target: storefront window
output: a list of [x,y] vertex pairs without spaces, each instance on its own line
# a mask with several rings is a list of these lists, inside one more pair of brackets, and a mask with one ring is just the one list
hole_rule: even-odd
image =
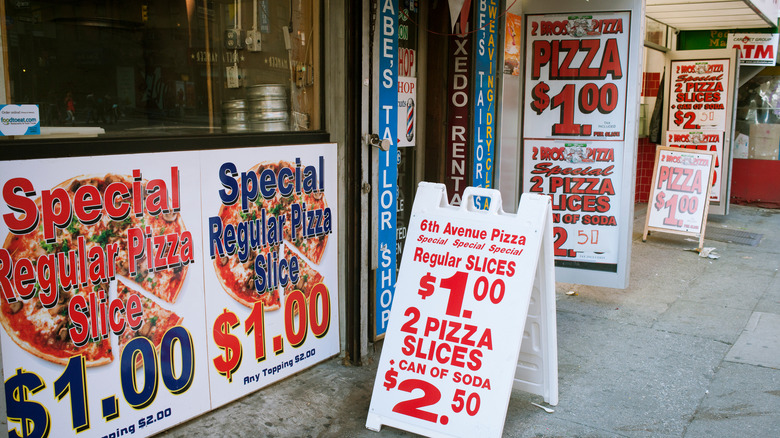
[[648,17],[645,21],[645,44],[652,46],[657,49],[669,49],[668,38],[669,28],[667,25]]
[[769,160],[780,160],[780,67],[770,67],[762,70],[759,74],[748,81],[739,88],[738,94],[735,130],[736,130],[735,141],[734,158]]
[[54,0],[4,0],[3,39],[5,104],[38,104],[43,137],[57,133],[120,137],[285,131],[321,130],[321,17],[319,0],[274,1],[270,0],[101,0],[70,2]]

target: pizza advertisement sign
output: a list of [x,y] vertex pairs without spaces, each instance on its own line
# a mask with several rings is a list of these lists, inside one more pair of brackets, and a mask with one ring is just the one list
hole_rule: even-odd
[[[379,363],[366,425],[368,429],[379,430],[383,424],[428,436],[501,436],[518,359],[543,238],[549,232],[549,197],[530,194],[523,195],[517,215],[502,212],[500,193],[495,190],[467,187],[460,207],[449,206],[444,184],[421,183],[416,194],[392,309]],[[470,198],[476,196],[491,199],[489,210],[478,210]]]
[[337,179],[335,144],[290,146],[265,149],[260,162],[256,151],[242,150],[204,152],[202,170],[203,233],[205,269],[206,311],[209,351],[209,374],[213,407],[219,406],[311,366],[339,352],[338,315]]
[[715,152],[663,147],[657,147],[656,156],[643,240],[647,238],[649,231],[659,231],[700,237],[699,250],[703,244],[707,215],[709,204],[710,183],[713,172],[716,156]]
[[[624,10],[613,12],[594,12],[525,14],[525,64],[523,128],[523,191],[549,195],[552,200],[554,231],[554,255],[559,277],[571,282],[614,286],[626,281],[626,227],[631,225],[630,173],[634,153],[632,124],[626,120],[634,113],[636,93],[628,88],[629,80],[638,74],[629,60],[637,56],[628,48],[634,44],[632,22],[636,17],[634,10]],[[548,7],[538,2],[533,9],[543,10]]]
[[210,151],[67,158],[0,162],[2,181],[0,271],[0,328],[9,434],[30,437],[43,437],[67,431],[94,436],[152,435],[338,354],[337,212],[335,143]]
[[623,159],[622,142],[606,142],[551,140],[525,140],[524,162],[533,164],[529,171],[524,173],[524,184],[528,192],[549,195],[552,202],[552,219],[554,226],[554,254],[556,258],[572,261],[598,263],[604,266],[614,266],[618,261],[618,221],[615,204],[619,204],[621,169],[619,165]]
[[625,127],[630,25],[630,12],[609,13],[527,15],[525,24],[526,40],[525,101],[523,137],[536,139],[555,138],[575,138],[583,140],[625,140]]
[[671,60],[670,107],[668,125],[668,130],[677,131],[703,130],[721,132],[726,131],[726,124],[729,119],[727,112],[727,102],[729,94],[729,59],[712,59],[708,60]]
[[210,409],[208,381],[204,379],[207,362],[200,235],[200,196],[198,190],[200,174],[198,163],[183,153],[163,153],[150,157],[137,155],[0,162],[0,173],[3,177],[0,230],[4,242],[0,252],[0,314],[2,351],[9,433],[27,437],[88,431],[89,436],[130,434],[151,435]]
[[703,131],[666,131],[666,146],[695,150],[704,150],[711,151],[716,153],[709,199],[712,202],[720,202],[720,197],[723,171],[721,164],[723,161],[723,149],[724,137],[723,132]]

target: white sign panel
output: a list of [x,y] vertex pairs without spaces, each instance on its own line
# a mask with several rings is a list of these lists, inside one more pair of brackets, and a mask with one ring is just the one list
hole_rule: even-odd
[[[467,188],[460,207],[448,206],[444,184],[421,183],[416,196],[390,318],[375,382],[367,423],[368,428],[378,430],[384,424],[429,436],[501,436],[516,367],[543,237],[549,230],[547,222],[550,213],[548,197],[526,194],[521,201],[518,215],[502,213],[500,193],[494,190]],[[483,196],[492,198],[489,211],[476,210],[468,197]]]
[[41,437],[80,434],[87,436],[149,436],[323,361],[339,352],[338,313],[338,214],[336,144],[318,144],[242,149],[8,161],[1,161],[0,246],[0,328],[9,436]]
[[549,194],[553,200],[554,252],[557,277],[566,282],[623,288],[627,286],[633,201],[633,173],[637,115],[639,100],[636,84],[641,72],[641,31],[645,13],[637,2],[613,1],[594,4],[572,1],[551,2],[543,0],[528,0],[523,6],[525,15],[523,143],[523,191]]
[[588,142],[541,140],[525,140],[524,161],[534,165],[524,173],[524,185],[529,192],[550,195],[552,202],[552,218],[554,226],[554,253],[556,258],[605,264],[616,264],[618,260],[618,214],[615,205],[619,203],[617,193],[620,189],[621,169],[615,165],[622,162],[623,149],[620,142]]
[[334,144],[263,148],[261,157],[256,149],[202,151],[201,185],[205,266],[205,311],[208,334],[209,367],[208,371],[213,407],[222,405],[311,366],[338,353],[338,263],[336,149]]
[[716,154],[705,151],[688,151],[675,148],[658,147],[647,220],[647,228],[670,232],[702,234],[708,203],[709,184],[711,172]]
[[726,109],[728,96],[729,72],[729,59],[717,59],[713,60],[671,60],[670,105],[668,130],[704,130],[721,132],[726,130],[726,123],[729,118]]
[[201,245],[200,238],[200,200],[198,159],[185,152],[11,161],[0,162],[4,196],[0,209],[0,236],[5,240],[0,251],[1,279],[0,328],[9,436],[39,437],[72,435],[97,436],[149,436],[202,413],[210,409]]
[[563,138],[623,140],[625,135],[626,93],[628,70],[628,53],[630,22],[630,12],[611,13],[562,14],[556,15],[529,15],[526,19],[526,58],[524,128],[524,138]]
[[736,48],[740,53],[739,65],[754,65],[773,66],[776,64],[778,41],[778,34],[754,33],[745,34],[743,33],[729,33],[727,39],[727,48],[732,49]]

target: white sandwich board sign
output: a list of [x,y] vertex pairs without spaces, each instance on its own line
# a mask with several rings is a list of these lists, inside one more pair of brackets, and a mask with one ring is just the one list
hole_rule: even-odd
[[689,150],[670,147],[657,147],[650,197],[648,204],[643,240],[644,242],[651,231],[657,231],[695,237],[699,239],[698,249],[700,252],[703,246],[710,199],[711,182],[714,171],[716,153],[711,151]]
[[[473,436],[501,436],[512,387],[543,396],[547,403],[557,405],[557,352],[551,210],[549,196],[524,193],[516,215],[502,212],[500,194],[497,190],[468,187],[460,206],[449,206],[444,184],[420,183],[416,195],[387,331],[375,381],[366,427],[376,431],[386,425],[432,437]],[[477,210],[468,197],[492,197],[489,210]]]

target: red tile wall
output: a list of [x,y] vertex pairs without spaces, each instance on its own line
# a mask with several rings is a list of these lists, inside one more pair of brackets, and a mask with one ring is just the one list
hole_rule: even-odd
[[644,72],[643,76],[642,97],[656,97],[658,93],[661,77],[661,72]]
[[657,144],[651,143],[646,137],[639,139],[638,143],[636,177],[635,202],[639,202],[644,203],[648,202],[652,177],[656,148]]

